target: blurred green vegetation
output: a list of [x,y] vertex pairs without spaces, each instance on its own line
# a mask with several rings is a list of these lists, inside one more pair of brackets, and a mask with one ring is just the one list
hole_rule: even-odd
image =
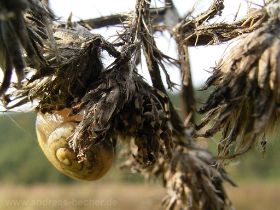
[[36,139],[35,126],[35,114],[31,113],[9,114],[5,113],[0,115],[0,182],[11,183],[24,183],[28,184],[36,182],[46,182],[50,181],[55,182],[68,182],[72,180],[56,171],[46,159],[40,149]]
[[[71,179],[58,172],[47,160],[40,149],[36,139],[35,126],[35,113],[14,113],[12,114],[4,113],[0,115],[0,183],[15,183],[28,184],[49,182],[56,183],[69,183],[73,182]],[[245,180],[244,181],[260,179],[273,180],[277,179],[280,180],[280,165],[278,161],[280,160],[280,142],[278,139],[280,135],[273,137],[268,137],[267,150],[263,157],[260,146],[258,146],[251,152],[238,159],[231,162],[227,167],[227,168],[232,176],[239,181]],[[110,172],[105,178],[105,181],[115,180],[119,181],[138,182],[142,182],[143,178],[141,176],[125,171],[118,170],[118,164],[115,164]],[[215,153],[215,149],[217,148],[218,140],[214,138],[213,139],[207,140],[209,148]],[[206,99],[205,93],[197,92],[196,95],[200,103],[205,97]],[[172,95],[172,98],[178,106],[178,95]]]

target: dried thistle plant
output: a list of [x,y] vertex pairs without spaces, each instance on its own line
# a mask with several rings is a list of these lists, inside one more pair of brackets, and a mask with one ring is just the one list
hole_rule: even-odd
[[103,66],[100,55],[102,48],[106,50],[114,56],[118,53],[113,47],[109,47],[108,43],[99,35],[92,34],[85,28],[81,26],[78,28],[62,28],[58,26],[53,29],[54,31],[53,36],[56,43],[56,49],[51,48],[48,44],[48,40],[44,43],[44,47],[42,51],[44,58],[48,65],[43,64],[37,69],[26,69],[26,72],[31,74],[30,78],[25,82],[23,88],[10,95],[7,96],[18,102],[7,108],[12,108],[27,102],[28,101],[39,100],[39,104],[38,109],[43,112],[49,112],[73,106],[83,97],[89,85],[99,77]]
[[235,185],[228,177],[223,169],[215,167],[216,161],[210,153],[204,149],[198,148],[185,149],[181,148],[181,150],[175,152],[171,164],[165,164],[164,182],[165,180],[168,195],[166,197],[163,202],[163,206],[168,210],[183,209],[193,210],[202,209],[232,209],[232,205],[226,194],[223,184],[224,181],[230,182],[234,187]]
[[202,121],[197,127],[199,129],[203,128],[211,122],[213,122],[212,126],[205,131],[201,136],[209,137],[222,130],[222,138],[219,145],[219,156],[222,158],[233,158],[246,152],[254,146],[259,136],[269,132],[270,129],[275,128],[278,120],[279,86],[279,64],[280,53],[279,48],[280,40],[279,21],[278,17],[270,17],[260,28],[241,38],[241,40],[218,64],[214,69],[213,74],[206,83],[206,88],[214,85],[215,89],[208,99],[205,105],[200,109],[200,113],[208,113]]
[[[36,110],[40,115],[45,114],[49,116],[55,115],[66,108],[71,111],[65,119],[80,118],[70,122],[58,122],[59,130],[54,130],[55,134],[62,137],[54,140],[55,135],[50,134],[48,139],[63,148],[52,151],[53,143],[48,144],[42,143],[44,147],[51,147],[44,150],[50,160],[62,160],[58,163],[53,163],[57,168],[69,176],[78,178],[97,179],[101,176],[84,174],[101,167],[101,163],[92,163],[90,170],[86,169],[91,160],[103,160],[107,171],[112,160],[100,157],[91,158],[92,153],[98,149],[98,155],[102,154],[102,145],[113,146],[122,139],[129,145],[134,144],[134,149],[129,150],[130,158],[130,168],[137,168],[148,176],[161,176],[165,186],[169,190],[169,195],[164,202],[164,209],[227,209],[231,206],[221,183],[227,179],[224,171],[216,169],[214,160],[210,154],[194,146],[194,142],[187,136],[182,122],[168,97],[160,75],[160,70],[164,70],[170,89],[173,85],[165,69],[164,62],[170,62],[178,67],[180,63],[162,53],[157,47],[153,35],[153,23],[151,19],[150,1],[139,0],[136,4],[136,10],[128,18],[124,24],[124,30],[120,35],[118,42],[112,44],[103,39],[100,35],[92,34],[84,27],[74,23],[51,25],[52,36],[48,36],[48,30],[40,30],[36,37],[41,48],[38,52],[44,62],[35,65],[29,62],[29,56],[26,57],[26,62],[29,68],[24,69],[28,78],[23,82],[23,86],[5,96],[5,103],[8,110],[33,101],[39,101]],[[153,86],[148,85],[137,72],[137,58],[141,52],[143,50],[152,80]],[[115,58],[114,62],[106,68],[102,65],[101,50],[106,51]],[[73,168],[66,166],[69,162],[74,163]],[[77,174],[77,168],[81,168],[81,174]],[[73,132],[68,131],[71,124]],[[66,134],[70,136],[66,139]]]
[[[19,12],[23,21],[22,38],[17,32],[16,44],[3,45],[10,29],[0,36],[0,51],[8,62],[9,69],[1,63],[5,73],[1,95],[5,93],[10,84],[11,66],[16,68],[18,75],[24,71],[26,75],[21,87],[17,87],[4,95],[3,103],[8,110],[32,102],[36,102],[36,113],[43,116],[54,116],[66,109],[70,113],[49,131],[59,135],[48,134],[55,145],[64,148],[59,148],[46,144],[49,158],[52,162],[56,158],[55,166],[69,176],[78,178],[97,179],[104,175],[111,166],[115,144],[122,144],[128,160],[122,166],[142,173],[147,177],[160,177],[167,191],[167,195],[163,202],[163,208],[167,210],[224,210],[233,208],[223,187],[224,181],[234,185],[222,167],[217,167],[217,161],[207,150],[199,148],[191,135],[193,130],[183,123],[169,98],[161,77],[161,70],[165,75],[169,89],[174,86],[166,70],[166,63],[181,69],[184,79],[183,84],[191,88],[191,78],[188,60],[188,46],[213,44],[228,41],[245,33],[249,33],[218,65],[207,83],[207,87],[213,85],[217,87],[200,111],[209,113],[197,128],[201,129],[213,121],[215,125],[202,134],[195,134],[208,137],[223,129],[224,137],[219,146],[219,155],[225,157],[234,157],[248,150],[254,143],[257,135],[264,133],[277,120],[279,93],[279,35],[277,9],[266,7],[249,14],[246,18],[232,24],[209,24],[207,21],[220,14],[224,6],[222,0],[215,0],[208,10],[192,19],[188,17],[182,18],[173,30],[172,34],[178,45],[179,60],[172,59],[159,50],[154,38],[154,33],[165,20],[167,11],[175,10],[172,0],[166,0],[164,9],[151,8],[151,0],[137,0],[135,11],[92,20],[62,23],[55,21],[47,8],[39,1],[13,0],[17,3],[24,3],[25,7],[10,7],[8,2],[0,0],[1,12],[0,25],[4,30],[7,24],[12,26],[12,30],[17,30],[13,17],[14,13]],[[92,34],[88,25],[98,27],[117,24],[122,23],[123,30],[118,35],[118,39],[111,43],[98,34]],[[137,65],[142,52],[144,55],[153,85],[148,85],[138,73]],[[189,109],[188,114],[194,110],[193,89],[188,88],[190,95],[184,94],[184,101]],[[103,64],[102,51],[106,52],[115,59],[107,68]],[[106,165],[106,170],[100,175],[80,174],[78,168],[86,174],[102,167]],[[105,147],[110,148],[109,155],[102,159]],[[71,161],[75,164],[75,168],[63,166]],[[11,46],[18,52],[12,54],[7,53]],[[229,147],[236,142],[236,150],[232,152]],[[49,15],[42,19],[38,18],[41,13]],[[192,121],[190,114],[185,122]],[[20,62],[14,62],[17,58]]]
[[[13,68],[14,68],[18,79],[18,85],[24,78],[24,72],[25,64],[23,53],[24,51],[34,67],[39,63],[42,63],[42,56],[39,52],[39,47],[42,43],[40,38],[40,34],[51,35],[44,32],[48,27],[48,21],[54,18],[49,10],[38,0],[16,0],[10,1],[0,0],[0,28],[1,32],[0,37],[0,66],[4,74],[4,77],[0,89],[0,96],[4,94],[10,86]],[[33,25],[27,23],[32,20]]]
[[[170,210],[205,210],[211,209],[220,210],[233,209],[232,205],[225,191],[223,184],[227,182],[233,186],[236,186],[234,182],[230,179],[222,167],[218,167],[216,164],[216,160],[210,152],[197,146],[189,142],[188,144],[181,142],[179,145],[177,141],[182,141],[182,139],[178,137],[173,137],[174,145],[177,145],[172,152],[172,157],[169,162],[164,156],[159,156],[157,163],[153,165],[143,168],[134,158],[130,158],[123,163],[121,167],[123,168],[142,173],[145,177],[149,178],[158,177],[162,180],[163,184],[167,191],[167,194],[162,202],[163,209]],[[130,140],[129,148],[123,149],[122,153],[124,157],[131,157],[131,155],[138,154],[134,142]],[[190,137],[187,141],[191,141]]]

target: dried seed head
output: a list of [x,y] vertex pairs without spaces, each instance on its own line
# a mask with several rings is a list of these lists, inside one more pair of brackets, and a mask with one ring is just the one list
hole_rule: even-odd
[[172,137],[172,133],[168,123],[169,117],[168,101],[163,97],[166,95],[153,88],[138,78],[135,81],[138,91],[135,93],[130,102],[125,105],[116,122],[116,129],[119,135],[123,137],[129,137],[127,143],[133,143],[137,150],[131,153],[140,166],[140,168],[144,168],[152,166],[157,162],[159,156],[162,155],[167,158],[171,158],[171,151],[173,147]]
[[[223,168],[216,166],[216,161],[212,154],[205,150],[192,145],[183,145],[181,146],[177,146],[173,151],[173,155],[171,159],[167,159],[163,156],[160,155],[157,162],[152,166],[144,168],[133,158],[128,159],[122,166],[122,168],[126,168],[133,169],[133,171],[141,172],[145,177],[150,178],[153,176],[160,177],[167,191],[167,194],[163,201],[163,209],[168,210],[188,209],[189,210],[230,210],[232,206],[223,187],[223,182],[229,182],[231,185],[236,186],[228,177]],[[130,154],[131,151],[126,151],[122,154]],[[129,147],[128,150],[132,150]]]
[[207,151],[199,148],[191,148],[187,149],[180,148],[183,150],[175,152],[172,160],[170,164],[165,166],[166,167],[164,177],[168,194],[164,200],[163,205],[166,210],[188,209],[191,210],[228,210],[232,209],[232,206],[223,187],[223,182],[227,181],[234,185],[234,183],[228,178],[226,172],[221,168],[218,169],[215,165],[216,162],[212,155]]
[[[1,30],[0,39],[0,66],[2,69],[4,74],[4,78],[0,88],[0,95],[4,94],[10,86],[12,73],[12,69],[14,68],[18,79],[19,88],[24,77],[24,69],[26,65],[24,57],[24,50],[33,66],[39,63],[43,62],[39,47],[42,43],[41,42],[42,36],[48,37],[49,35],[45,33],[42,28],[38,23],[42,24],[47,28],[49,23],[54,17],[48,9],[38,0],[27,0],[29,1],[21,0],[8,1],[0,0],[0,26]],[[28,20],[24,15],[29,12],[29,18],[32,18],[34,24],[29,24]]]
[[213,74],[206,83],[206,87],[214,86],[215,90],[211,94],[206,103],[200,110],[201,113],[207,113],[201,124],[197,126],[198,130],[211,122],[214,124],[204,132],[201,136],[209,137],[222,129],[223,137],[219,145],[219,155],[224,158],[231,158],[241,154],[249,150],[255,143],[258,136],[263,133],[274,127],[277,123],[279,113],[280,87],[280,33],[279,26],[280,24],[278,19],[273,19],[264,26],[248,35],[223,58],[214,70]]

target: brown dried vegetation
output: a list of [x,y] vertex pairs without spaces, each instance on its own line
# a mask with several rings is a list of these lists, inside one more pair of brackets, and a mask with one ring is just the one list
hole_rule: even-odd
[[[135,11],[125,14],[119,14],[101,18],[76,22],[61,23],[55,20],[53,15],[40,0],[15,0],[11,2],[0,0],[1,10],[0,22],[1,30],[0,39],[1,67],[4,73],[4,79],[1,85],[2,104],[9,110],[33,102],[37,112],[52,114],[65,108],[72,110],[68,117],[79,115],[83,118],[75,123],[75,129],[67,145],[79,163],[88,162],[90,158],[87,154],[101,144],[117,145],[122,144],[122,153],[127,159],[122,167],[135,170],[149,177],[153,176],[161,178],[168,193],[162,204],[164,208],[170,210],[224,210],[233,208],[222,185],[226,181],[234,185],[222,167],[217,167],[217,161],[208,151],[199,147],[191,135],[209,137],[222,130],[223,137],[219,146],[219,157],[224,158],[232,158],[249,150],[255,142],[257,136],[265,133],[270,126],[276,123],[278,112],[279,88],[279,18],[272,5],[278,6],[278,2],[272,2],[266,6],[250,13],[245,18],[233,23],[220,23],[210,24],[208,21],[221,13],[224,7],[222,0],[215,0],[208,10],[192,19],[188,16],[180,19],[172,26],[165,24],[168,11],[179,17],[172,0],[166,0],[164,9],[150,8],[151,0],[137,0]],[[188,55],[188,46],[216,44],[234,39],[239,36],[241,40],[214,69],[213,75],[208,79],[206,87],[215,86],[216,88],[199,112],[208,114],[199,125],[195,126],[198,130],[214,122],[204,133],[194,132],[190,125],[193,121],[192,117],[195,107]],[[182,93],[186,117],[184,125],[168,96],[162,81],[160,71],[164,72],[169,89],[174,87],[166,70],[166,63],[181,69],[183,78]],[[159,50],[154,39],[154,31],[168,29],[178,44],[179,61],[169,57]],[[118,33],[118,39],[113,42],[106,41],[101,35],[91,33],[89,29],[118,24],[122,23],[123,30]],[[143,51],[153,85],[147,84],[138,72],[137,65]],[[108,67],[104,67],[101,55],[105,50],[114,60]],[[11,84],[12,66],[16,71],[20,85],[16,86]],[[230,151],[233,144],[236,150]],[[9,86],[14,88],[7,92]]]

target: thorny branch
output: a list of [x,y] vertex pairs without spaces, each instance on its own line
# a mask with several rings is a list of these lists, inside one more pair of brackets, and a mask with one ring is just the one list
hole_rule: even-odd
[[257,29],[264,23],[268,20],[268,16],[267,12],[265,8],[257,10],[258,9],[252,10],[245,17],[240,20],[233,23],[221,23],[207,24],[208,21],[213,18],[217,15],[221,15],[223,8],[223,1],[219,0],[215,0],[208,10],[200,15],[189,21],[189,17],[184,18],[177,26],[176,31],[178,31],[178,34],[183,34],[182,40],[182,44],[190,46],[210,45],[223,43],[231,40],[239,36],[244,34],[249,33]]
[[[224,7],[224,1],[222,0],[214,0],[214,1],[208,9],[209,10],[207,10],[199,15],[193,19],[190,19],[189,16],[186,16],[181,22],[176,25],[174,32],[175,30],[174,36],[181,36],[181,38],[177,37],[183,41],[183,40],[185,41],[184,42],[180,44],[186,44],[191,45],[189,42],[189,40],[184,40],[186,37],[189,37],[190,34],[195,34],[195,32],[197,29],[199,27],[204,24],[208,21],[215,17],[217,15],[221,15],[222,11]],[[182,40],[183,36],[185,38]]]

